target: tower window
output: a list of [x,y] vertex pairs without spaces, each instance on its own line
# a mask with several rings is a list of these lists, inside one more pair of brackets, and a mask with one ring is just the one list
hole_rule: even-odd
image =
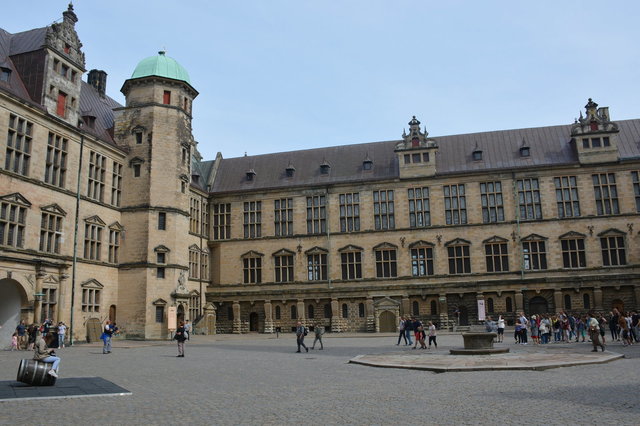
[[163,104],[168,105],[171,103],[171,92],[169,91],[164,91],[163,96]]
[[8,82],[11,74],[11,70],[7,68],[0,68],[0,81],[3,81]]
[[143,137],[142,132],[138,132],[134,134],[136,135],[135,136],[136,144],[142,144]]
[[56,112],[58,116],[63,117],[65,116],[66,103],[67,99],[67,94],[61,91],[59,91],[58,95]]
[[472,153],[472,157],[474,161],[481,161],[482,159],[482,151],[478,150],[477,150]]
[[140,177],[141,171],[141,165],[139,164],[134,164],[133,167],[134,177]]

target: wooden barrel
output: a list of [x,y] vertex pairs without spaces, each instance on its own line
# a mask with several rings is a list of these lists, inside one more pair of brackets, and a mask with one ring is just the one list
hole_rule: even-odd
[[48,363],[32,359],[22,359],[19,368],[17,376],[17,380],[21,382],[35,386],[51,386],[55,384],[57,378],[47,373],[51,370],[53,363]]

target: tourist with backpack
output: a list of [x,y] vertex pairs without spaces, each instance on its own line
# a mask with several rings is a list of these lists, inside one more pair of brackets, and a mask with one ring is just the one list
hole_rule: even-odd
[[300,348],[302,347],[305,348],[306,352],[310,351],[309,350],[304,343],[304,338],[308,333],[307,329],[306,327],[302,325],[302,323],[298,321],[297,324],[296,330],[297,346],[298,348],[297,353],[301,352]]

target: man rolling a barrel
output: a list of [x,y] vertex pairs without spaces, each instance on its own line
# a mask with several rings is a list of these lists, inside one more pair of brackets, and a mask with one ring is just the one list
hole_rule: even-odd
[[54,355],[53,349],[49,349],[42,335],[43,334],[38,333],[35,345],[34,355],[34,359],[40,361],[48,363],[53,363],[51,370],[47,373],[54,377],[58,377],[57,373],[59,364],[61,359]]

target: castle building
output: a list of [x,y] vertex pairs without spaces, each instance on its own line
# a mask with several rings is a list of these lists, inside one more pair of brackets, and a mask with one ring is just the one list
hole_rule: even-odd
[[191,319],[203,333],[288,332],[299,320],[310,326],[321,324],[332,331],[395,331],[399,315],[411,315],[446,326],[478,323],[483,305],[487,315],[502,315],[512,322],[519,310],[531,313],[639,308],[640,119],[612,121],[608,111],[589,99],[584,114],[569,125],[433,137],[415,116],[399,140],[303,150],[282,153],[203,161],[191,131],[193,101],[198,95],[185,69],[163,52],[141,61],[121,89],[127,104],[121,105],[106,95],[107,74],[100,70],[85,71],[84,53],[74,26],[78,19],[70,5],[60,23],[12,35],[0,29],[0,320],[5,335],[21,319],[35,323],[47,318],[72,323],[74,339],[94,339],[104,319],[112,318],[130,338],[167,338],[176,320]]

